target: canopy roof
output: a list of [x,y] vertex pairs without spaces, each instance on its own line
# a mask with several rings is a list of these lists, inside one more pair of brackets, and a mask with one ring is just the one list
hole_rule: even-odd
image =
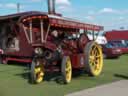
[[25,12],[13,14],[4,16],[0,16],[0,22],[5,20],[12,19],[16,19],[20,21],[24,19],[24,18],[28,18],[31,19],[28,17],[35,16],[45,16],[45,18],[49,19],[49,24],[53,26],[64,27],[68,28],[81,29],[85,29],[89,30],[98,31],[103,30],[103,26],[93,25],[94,24],[89,24],[82,22],[80,22],[80,21],[69,18],[64,17],[55,15],[49,15],[48,13],[35,11],[31,11],[29,12]]

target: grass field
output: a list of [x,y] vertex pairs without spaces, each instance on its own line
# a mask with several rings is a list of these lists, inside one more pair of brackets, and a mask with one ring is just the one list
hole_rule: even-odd
[[104,66],[103,73],[98,77],[90,77],[84,74],[80,76],[76,77],[74,77],[71,83],[67,85],[59,84],[54,80],[54,78],[49,81],[48,80],[38,85],[33,85],[28,82],[28,74],[29,70],[24,66],[10,65],[4,65],[0,64],[0,96],[63,96],[66,94],[71,93],[75,91],[77,91],[88,88],[97,86],[99,85],[108,83],[123,79],[128,79],[128,55],[123,55],[125,56],[122,56],[118,59],[112,59],[104,60]]

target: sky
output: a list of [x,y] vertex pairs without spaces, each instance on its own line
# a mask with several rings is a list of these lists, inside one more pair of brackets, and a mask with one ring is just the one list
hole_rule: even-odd
[[[128,8],[127,3],[128,5],[128,0],[56,0],[56,12],[59,13],[63,14],[64,17],[69,17],[71,18],[80,20],[80,21],[92,24],[96,24],[104,26],[104,29],[105,31],[110,30],[118,30],[121,28],[128,29]],[[47,12],[47,0],[0,0],[0,16],[1,16],[9,14],[16,13],[17,11],[17,3],[20,3],[20,10],[21,12],[28,11],[42,11]]]

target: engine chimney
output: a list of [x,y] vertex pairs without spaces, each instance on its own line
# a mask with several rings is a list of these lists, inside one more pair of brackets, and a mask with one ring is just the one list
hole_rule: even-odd
[[48,13],[51,14],[55,14],[55,0],[48,0]]

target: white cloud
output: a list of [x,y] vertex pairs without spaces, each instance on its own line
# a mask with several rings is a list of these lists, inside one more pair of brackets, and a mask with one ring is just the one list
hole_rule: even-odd
[[[95,10],[96,9],[92,10],[88,10],[87,14],[93,16],[91,15],[99,16],[105,16],[107,14],[116,15],[127,15],[128,14],[128,10],[124,9],[126,10],[122,10],[110,8],[101,8],[103,9]],[[105,15],[104,15],[104,14],[105,14]]]
[[13,3],[10,3],[3,5],[5,8],[9,8],[13,9],[17,8],[17,5]]
[[57,8],[59,12],[72,12],[73,10],[72,9],[70,0],[56,0]]
[[104,8],[100,10],[99,13],[119,13],[117,14],[122,13],[118,10],[117,10],[110,8]]
[[59,13],[60,12],[68,12],[72,13],[73,9],[71,7],[63,6],[58,6],[57,8]]
[[112,12],[114,11],[114,10],[110,8],[104,8],[100,11],[102,12],[106,12],[104,13],[109,12],[107,13]]
[[86,16],[85,18],[89,20],[93,20],[96,19],[92,16]]
[[64,6],[59,6],[58,9],[64,11],[62,10],[66,10],[66,7]]
[[[0,8],[3,9],[17,9],[17,4],[15,3],[8,3],[6,4],[0,4]],[[24,5],[20,5],[20,9],[22,9],[26,7]]]
[[69,0],[56,0],[56,4],[61,5],[70,5],[71,4]]

